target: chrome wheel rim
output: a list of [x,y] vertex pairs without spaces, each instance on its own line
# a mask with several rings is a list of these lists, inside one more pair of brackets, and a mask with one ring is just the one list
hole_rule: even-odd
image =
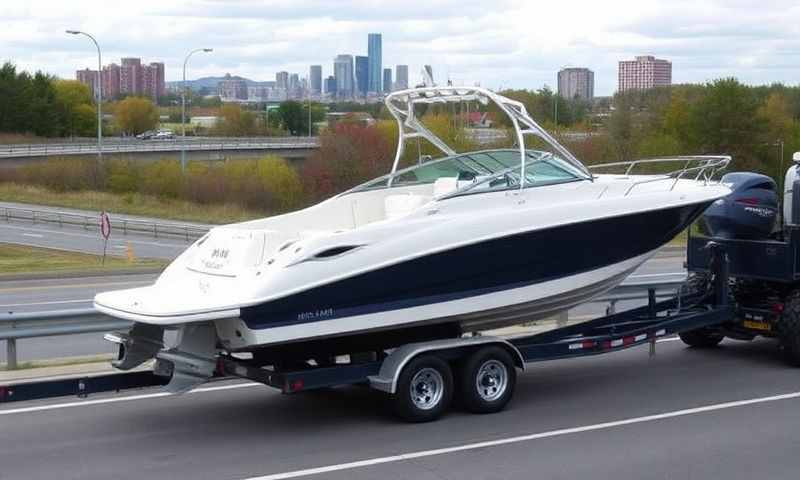
[[507,368],[503,363],[497,360],[491,359],[483,363],[478,370],[475,386],[481,399],[487,402],[491,402],[496,400],[503,396],[508,387],[508,381],[509,377]]
[[444,383],[442,375],[434,368],[423,368],[412,377],[410,393],[412,402],[418,409],[425,410],[430,410],[439,404],[442,398],[443,394]]

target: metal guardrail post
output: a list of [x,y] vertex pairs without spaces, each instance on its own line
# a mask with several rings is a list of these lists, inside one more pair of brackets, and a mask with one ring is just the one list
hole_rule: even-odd
[[610,300],[609,303],[608,307],[606,309],[606,315],[612,315],[616,313],[616,306],[617,300]]
[[556,318],[556,322],[557,326],[561,327],[562,326],[566,326],[568,323],[569,317],[569,313],[568,311],[564,311],[559,314]]
[[17,356],[16,339],[10,338],[6,340],[6,347],[7,370],[14,370],[18,368]]

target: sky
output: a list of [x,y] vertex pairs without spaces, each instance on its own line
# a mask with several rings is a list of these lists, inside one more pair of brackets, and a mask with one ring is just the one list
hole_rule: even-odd
[[617,61],[650,54],[673,62],[673,83],[699,83],[731,75],[748,84],[783,83],[796,86],[800,81],[800,1],[674,0],[537,1],[533,0],[371,0],[135,0],[127,2],[84,0],[1,0],[0,62],[10,61],[26,71],[40,70],[64,78],[73,78],[77,69],[97,67],[96,51],[88,38],[64,34],[65,29],[83,30],[95,36],[102,49],[104,65],[125,56],[141,57],[145,61],[164,61],[167,80],[180,80],[184,55],[194,48],[213,48],[214,52],[192,56],[186,78],[232,74],[258,80],[274,80],[275,72],[284,70],[306,76],[310,64],[322,64],[324,76],[331,75],[334,56],[341,53],[366,56],[368,32],[383,33],[383,67],[408,64],[411,84],[420,81],[422,65],[433,65],[435,81],[442,83],[449,78],[457,85],[480,85],[491,88],[537,88],[556,85],[556,71],[565,66],[591,68],[595,73],[595,95],[611,95],[617,88]]

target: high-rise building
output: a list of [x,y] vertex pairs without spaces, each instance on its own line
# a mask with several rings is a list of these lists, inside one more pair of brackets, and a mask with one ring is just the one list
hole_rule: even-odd
[[564,68],[558,72],[558,93],[562,98],[571,99],[577,98],[582,100],[591,101],[594,96],[594,72],[586,68]]
[[136,95],[141,92],[142,78],[141,59],[137,58],[121,58],[120,81],[120,93],[125,94]]
[[383,92],[387,94],[392,92],[392,72],[391,68],[384,68],[383,71]]
[[297,96],[300,90],[300,80],[298,74],[292,73],[289,77],[289,83],[288,88],[291,96]]
[[337,56],[334,61],[334,76],[336,80],[336,87],[337,97],[344,99],[352,97],[354,89],[353,56],[343,54]]
[[[88,68],[76,71],[76,80],[88,86],[92,93],[92,97],[95,98],[96,94],[97,71],[91,70]],[[105,95],[105,91],[101,93]]]
[[102,78],[103,90],[102,92],[105,99],[114,99],[120,95],[120,66],[114,63],[111,63],[103,68]]
[[322,93],[322,65],[311,65],[310,68],[309,81],[309,85],[311,94],[318,95]]
[[288,90],[289,86],[289,73],[284,71],[276,72],[276,88]]
[[164,64],[159,62],[153,62],[148,65],[142,66],[142,89],[141,94],[151,97],[155,101],[157,101],[159,97],[164,95],[165,91]]
[[368,78],[369,66],[368,62],[369,58],[365,56],[355,56],[355,69],[356,89],[359,96],[366,96],[369,89]]
[[378,33],[368,34],[368,56],[369,60],[368,71],[368,88],[369,92],[380,93],[382,90],[381,84],[382,78],[382,35]]
[[396,65],[395,76],[394,90],[402,90],[408,88],[408,65]]
[[244,79],[233,77],[228,73],[218,84],[219,97],[224,101],[229,101],[248,100],[248,87],[246,82]]
[[[121,65],[111,64],[104,67],[101,74],[100,79],[103,89],[103,99],[112,99],[122,94],[147,96],[156,101],[166,93],[165,74],[164,64],[160,62],[153,62],[148,65],[143,65],[140,58],[121,58]],[[87,69],[76,72],[76,78],[80,81],[89,85],[94,93],[96,73]],[[87,72],[93,72],[90,76]]]
[[325,81],[325,93],[332,96],[336,95],[336,80],[334,76],[328,76]]
[[618,90],[622,92],[635,89],[647,89],[660,86],[670,86],[672,78],[672,65],[669,61],[656,58],[652,56],[638,56],[632,61],[620,61],[618,75]]

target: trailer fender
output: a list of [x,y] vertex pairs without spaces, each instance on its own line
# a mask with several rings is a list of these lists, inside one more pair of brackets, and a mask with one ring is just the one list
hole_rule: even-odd
[[447,339],[407,344],[396,349],[382,362],[378,375],[368,377],[371,388],[391,394],[396,392],[397,382],[401,372],[407,363],[416,356],[425,352],[459,349],[485,345],[495,344],[507,350],[513,358],[515,366],[524,370],[524,360],[518,349],[505,339],[491,336],[476,336],[451,339]]

